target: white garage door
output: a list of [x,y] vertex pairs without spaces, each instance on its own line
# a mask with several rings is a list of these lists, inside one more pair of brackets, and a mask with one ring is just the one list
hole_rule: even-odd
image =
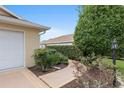
[[22,32],[9,31],[5,30],[0,30],[0,70],[4,70],[14,68],[20,67],[24,66],[24,33]]

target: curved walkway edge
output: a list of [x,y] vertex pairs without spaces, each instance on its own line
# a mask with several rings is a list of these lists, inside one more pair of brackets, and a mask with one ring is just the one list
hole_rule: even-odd
[[61,87],[66,84],[70,82],[75,79],[74,72],[73,63],[72,65],[72,60],[69,60],[69,64],[68,67],[64,68],[64,69],[53,72],[45,75],[39,76],[39,78],[52,88],[57,88]]

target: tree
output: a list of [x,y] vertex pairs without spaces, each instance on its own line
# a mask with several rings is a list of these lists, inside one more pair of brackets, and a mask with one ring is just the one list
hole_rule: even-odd
[[108,5],[102,6],[98,6],[94,5],[96,6],[83,6],[79,7],[82,8],[79,15],[79,20],[77,24],[74,36],[74,43],[76,47],[80,49],[81,52],[82,50],[83,56],[87,56],[93,54],[91,53],[95,53],[95,55],[105,55],[111,51],[111,44],[113,39],[116,38],[116,39],[118,43],[119,48],[123,48],[124,38],[124,6],[106,6]]

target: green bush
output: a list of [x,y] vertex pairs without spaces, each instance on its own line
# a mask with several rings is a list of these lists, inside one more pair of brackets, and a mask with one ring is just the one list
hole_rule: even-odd
[[116,39],[118,44],[119,49],[121,47],[123,47],[124,48],[123,44],[124,38],[124,32],[123,34],[124,28],[124,20],[123,22],[124,14],[124,6],[119,5],[121,6],[104,5],[98,6],[99,5],[95,5],[91,6],[81,6],[80,8],[79,19],[75,30],[74,37],[74,42],[75,46],[83,52],[83,56],[88,56],[92,54],[93,53],[95,53],[95,55],[102,55],[106,56],[110,51],[111,54],[111,45],[113,40]]
[[[116,59],[120,59],[120,60],[124,59],[124,48],[120,48],[116,50]],[[107,51],[106,55],[108,58],[112,58],[112,50],[108,52]]]
[[62,54],[60,53],[58,54],[59,56],[60,63],[68,64],[68,60],[67,62],[68,58],[69,57],[66,57]]
[[48,56],[48,61],[51,62],[52,66],[63,63],[65,64],[68,63],[68,58],[64,56],[60,53],[56,52],[55,54],[48,54],[47,58]]
[[35,64],[41,67],[42,71],[46,71],[51,67],[61,63],[68,63],[68,58],[64,56],[60,53],[53,49],[49,49],[45,48],[47,49],[37,49],[34,51],[34,55],[33,55],[35,62]]
[[116,55],[118,59],[124,58],[124,48],[121,48],[117,50],[117,54]]
[[73,46],[46,46],[50,49],[54,49],[61,53],[65,56],[66,56],[70,59],[75,60],[80,60],[80,57],[81,55],[79,50]]

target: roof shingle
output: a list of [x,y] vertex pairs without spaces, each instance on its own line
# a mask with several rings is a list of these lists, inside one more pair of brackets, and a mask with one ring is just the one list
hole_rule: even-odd
[[73,34],[68,34],[70,35],[65,35],[54,38],[47,40],[41,43],[46,44],[53,44],[62,43],[66,43],[73,42]]

